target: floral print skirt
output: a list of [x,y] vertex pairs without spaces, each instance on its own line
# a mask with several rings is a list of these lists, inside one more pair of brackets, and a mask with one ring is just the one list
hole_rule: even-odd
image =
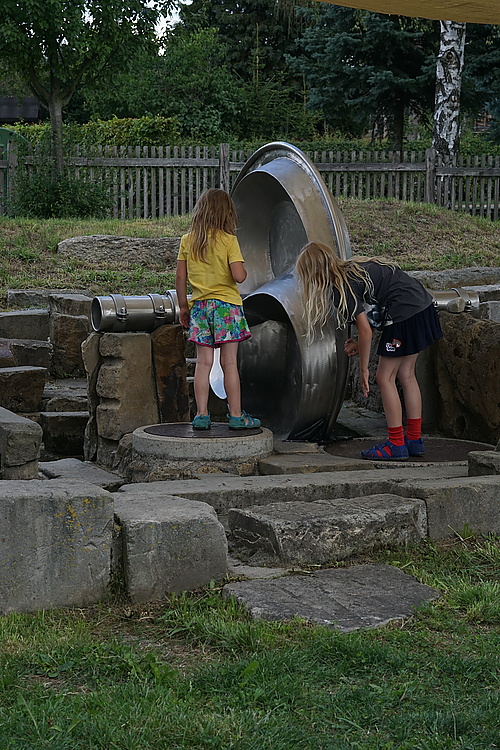
[[201,345],[216,348],[225,343],[235,341],[241,341],[252,337],[242,307],[215,299],[196,300],[190,310],[190,321],[189,340]]

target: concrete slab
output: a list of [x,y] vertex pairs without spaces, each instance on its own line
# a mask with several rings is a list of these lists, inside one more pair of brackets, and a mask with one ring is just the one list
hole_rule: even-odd
[[310,575],[297,575],[270,580],[260,580],[231,583],[224,586],[223,595],[228,598],[233,597],[247,609],[253,618],[274,621],[290,620],[296,616],[317,624],[333,627],[343,632],[380,627],[394,620],[401,620],[412,615],[416,608],[429,601],[436,599],[439,595],[438,591],[422,584],[400,570],[389,565],[363,565],[337,569],[328,569],[315,572]]
[[41,473],[48,479],[67,478],[81,481],[85,481],[99,486],[111,492],[116,491],[125,481],[122,477],[115,473],[110,472],[103,469],[91,462],[81,461],[75,458],[67,458],[49,462],[39,462],[38,466]]
[[328,564],[335,560],[345,559],[355,554],[364,554],[378,548],[416,543],[426,536],[427,528],[426,506],[424,502],[388,494],[377,494],[353,498],[345,498],[321,502],[289,502],[229,511],[228,520],[233,540],[237,545],[253,552],[260,551],[273,555],[285,563],[303,565]]
[[370,463],[362,459],[341,457],[327,454],[329,453],[320,452],[307,455],[299,454],[275,455],[259,460],[258,465],[260,475],[293,474],[304,473],[345,471],[356,470],[362,471],[371,469]]

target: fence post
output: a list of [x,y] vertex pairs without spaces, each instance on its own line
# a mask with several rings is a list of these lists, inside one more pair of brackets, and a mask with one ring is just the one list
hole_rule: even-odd
[[426,162],[425,187],[424,202],[435,204],[437,195],[436,176],[436,161],[437,153],[434,148],[428,148],[426,151]]
[[219,188],[228,192],[229,192],[230,186],[230,171],[229,148],[229,143],[221,143],[219,146]]

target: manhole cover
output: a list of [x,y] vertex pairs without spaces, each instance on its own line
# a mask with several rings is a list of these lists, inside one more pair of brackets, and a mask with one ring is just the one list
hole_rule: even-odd
[[[478,442],[441,438],[425,438],[425,454],[420,457],[410,457],[410,461],[423,463],[436,462],[444,462],[467,461],[468,452],[477,451],[493,450],[494,446]],[[324,448],[331,455],[349,458],[359,458],[362,450],[371,448],[376,444],[384,443],[386,438],[360,438],[352,440],[344,441],[338,441]]]
[[262,430],[259,428],[239,430],[229,430],[227,423],[216,423],[212,422],[211,428],[207,430],[194,430],[191,423],[168,423],[149,426],[144,428],[144,432],[162,437],[179,438],[191,438],[220,439],[241,437],[243,435],[249,436],[262,434]]

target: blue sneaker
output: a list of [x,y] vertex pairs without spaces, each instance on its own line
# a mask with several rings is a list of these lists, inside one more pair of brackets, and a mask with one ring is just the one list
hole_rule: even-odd
[[408,451],[409,456],[421,456],[425,454],[424,442],[422,438],[415,440],[410,440],[405,437],[405,444]]
[[409,454],[406,445],[400,446],[393,445],[388,439],[384,444],[377,445],[373,448],[361,451],[361,457],[371,460],[387,461],[396,460],[408,460]]

